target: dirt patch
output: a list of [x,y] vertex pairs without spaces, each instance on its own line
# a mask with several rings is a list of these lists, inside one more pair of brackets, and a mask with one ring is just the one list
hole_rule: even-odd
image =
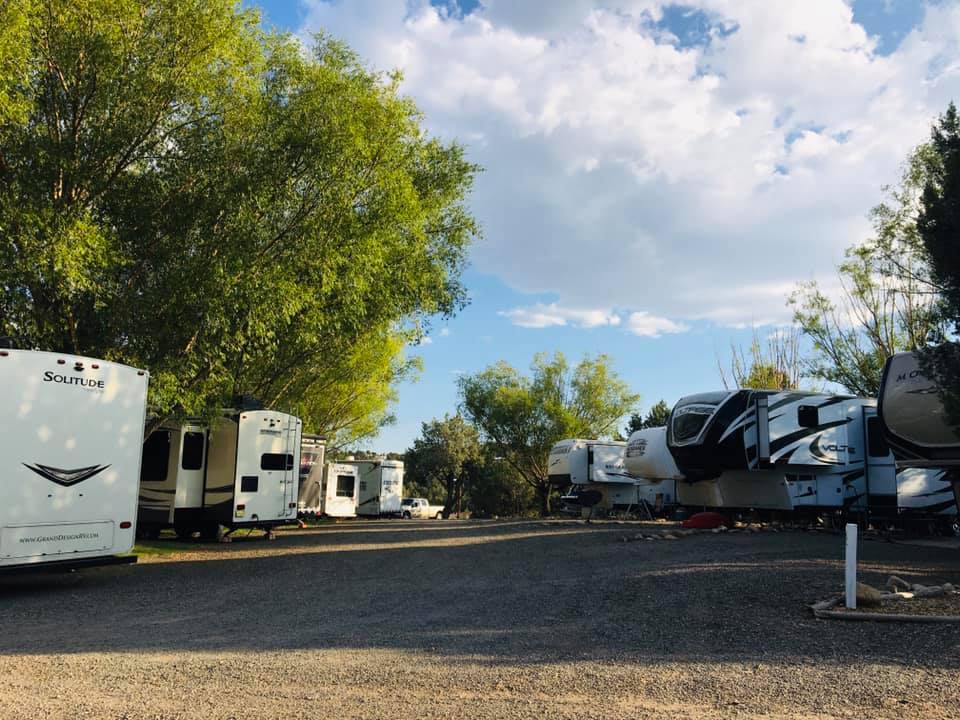
[[[685,536],[682,541],[622,543],[622,534],[668,529],[656,523],[426,522],[356,522],[280,533],[276,541],[249,540],[155,556],[135,566],[97,569],[66,576],[0,581],[0,718],[113,718],[163,720],[206,718],[422,718],[642,718],[787,717],[949,718],[960,701],[960,627],[827,622],[811,618],[807,605],[832,593],[842,579],[842,537],[818,533],[745,533]],[[870,542],[861,549],[861,578],[878,587],[893,573],[912,583],[960,583],[960,557],[954,551]]]

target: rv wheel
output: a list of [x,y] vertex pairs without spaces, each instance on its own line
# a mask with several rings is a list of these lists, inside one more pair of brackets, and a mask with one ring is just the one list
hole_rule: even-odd
[[408,512],[404,512],[402,516],[404,520],[405,519],[411,519],[411,514]]

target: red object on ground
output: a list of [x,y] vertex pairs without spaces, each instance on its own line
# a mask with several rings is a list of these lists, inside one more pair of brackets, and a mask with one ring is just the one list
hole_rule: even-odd
[[682,523],[682,528],[693,529],[714,529],[725,525],[729,525],[729,520],[724,516],[715,512],[701,512],[693,515]]

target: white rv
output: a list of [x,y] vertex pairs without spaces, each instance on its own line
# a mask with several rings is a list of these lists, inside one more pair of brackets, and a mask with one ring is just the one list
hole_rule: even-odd
[[327,463],[324,467],[320,487],[320,493],[321,505],[316,514],[328,517],[356,517],[357,513],[358,491],[358,470],[355,465],[348,463]]
[[299,458],[302,425],[299,418],[285,413],[263,410],[246,410],[229,414],[212,428],[197,423],[163,427],[153,432],[143,445],[139,519],[141,534],[149,535],[172,526],[180,537],[188,537],[197,532],[207,539],[215,538],[221,526],[232,530],[244,527],[267,529],[296,519],[299,473],[295,458]]
[[[898,477],[893,455],[884,438],[874,399],[796,392],[739,390],[700,394],[682,398],[672,410],[666,433],[647,436],[647,443],[665,445],[684,479],[678,486],[679,501],[686,505],[777,510],[840,511],[855,512],[891,522],[902,514],[919,513],[930,493],[941,493],[942,475],[934,471]],[[932,502],[929,512],[957,513],[955,507],[934,510]],[[644,472],[628,462],[628,470]]]
[[641,477],[629,472],[624,463],[624,453],[626,446],[625,442],[573,439],[557,442],[552,448],[548,460],[548,479],[554,486],[572,489],[563,499],[568,503],[577,504],[578,497],[592,491],[598,493],[600,499],[596,506],[606,510],[621,509],[625,510],[646,508],[649,512],[659,512],[676,503],[676,493],[673,480],[656,477]]
[[298,501],[298,514],[311,517],[316,516],[321,509],[322,503],[320,492],[323,477],[325,452],[325,438],[320,435],[302,435],[300,458],[300,481]]
[[404,466],[402,461],[383,460],[345,462],[357,468],[358,489],[357,515],[370,517],[399,516],[401,512],[401,504],[403,493],[403,482]]
[[0,355],[0,434],[4,444],[0,482],[0,568],[4,571],[130,562],[136,559],[117,557],[132,550],[134,543],[140,461],[148,383],[146,371],[96,359],[65,354],[2,348]]

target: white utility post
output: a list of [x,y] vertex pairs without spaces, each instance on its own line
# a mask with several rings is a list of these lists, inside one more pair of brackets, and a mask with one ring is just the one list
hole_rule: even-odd
[[845,578],[846,607],[850,609],[856,609],[857,555],[858,525],[849,522],[846,526]]

